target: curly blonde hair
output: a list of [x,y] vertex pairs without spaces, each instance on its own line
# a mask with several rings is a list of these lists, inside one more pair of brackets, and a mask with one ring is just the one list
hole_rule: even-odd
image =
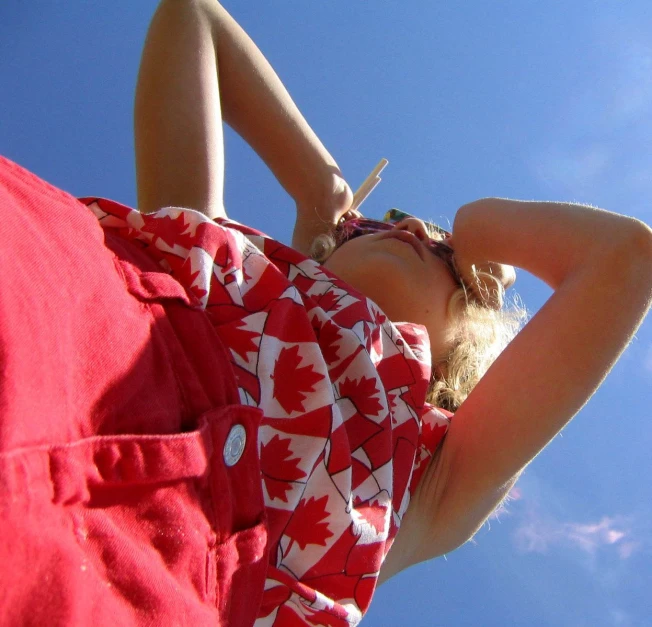
[[518,297],[514,297],[510,303],[500,309],[494,309],[483,305],[475,299],[471,299],[466,288],[460,287],[453,295],[449,303],[449,313],[453,319],[459,320],[455,339],[452,347],[446,358],[441,362],[433,365],[433,373],[426,400],[433,405],[455,412],[484,375],[495,360],[521,329],[527,318],[527,314]]
[[[451,318],[458,321],[454,341],[451,349],[443,361],[433,364],[433,372],[426,399],[432,405],[455,412],[484,375],[491,365],[527,321],[527,313],[518,297],[514,297],[509,304],[496,309],[484,305],[482,300],[476,298],[468,288],[464,286],[455,291],[449,302],[449,314]],[[338,246],[333,233],[319,235],[313,242],[310,251],[310,256],[319,263],[324,263]],[[476,276],[479,284],[496,284],[495,278],[479,271]],[[504,301],[502,292],[499,301]],[[503,290],[500,285],[494,289]]]

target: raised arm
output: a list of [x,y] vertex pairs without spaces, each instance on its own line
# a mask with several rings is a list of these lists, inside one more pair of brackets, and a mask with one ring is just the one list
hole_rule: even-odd
[[545,281],[555,291],[549,300],[503,352],[457,412],[439,453],[426,472],[408,512],[412,536],[419,539],[402,547],[404,556],[393,555],[393,571],[451,550],[471,537],[507,492],[520,472],[586,403],[614,365],[647,313],[652,299],[652,230],[640,221],[589,207],[557,203],[522,202],[502,199],[486,199],[469,204],[458,211],[452,237],[461,268],[489,259],[523,268]]
[[304,119],[276,74],[254,43],[216,0],[163,0],[154,15],[143,53],[136,94],[135,111],[135,135],[139,207],[146,212],[171,204],[195,208],[212,217],[223,215],[223,189],[224,169],[222,119],[244,138],[261,157],[296,203],[299,215],[312,215],[316,208],[324,221],[333,222],[350,204],[351,194],[335,161]]

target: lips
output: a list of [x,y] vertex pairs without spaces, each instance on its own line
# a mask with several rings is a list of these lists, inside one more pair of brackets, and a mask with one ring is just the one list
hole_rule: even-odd
[[423,246],[417,237],[409,231],[394,229],[384,233],[380,239],[394,238],[404,242],[412,246],[421,259],[424,259]]

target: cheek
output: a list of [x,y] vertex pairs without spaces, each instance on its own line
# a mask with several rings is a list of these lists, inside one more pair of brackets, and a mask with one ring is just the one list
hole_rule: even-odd
[[373,264],[365,263],[365,260],[369,259],[366,249],[366,243],[362,237],[349,241],[337,248],[322,265],[341,279],[366,295],[366,283],[372,280],[375,274]]
[[454,281],[441,261],[434,258],[425,264],[407,254],[401,248],[385,251],[375,246],[363,237],[349,241],[335,250],[323,265],[341,279],[375,302],[393,322],[413,322],[427,326],[430,332],[447,326],[448,303],[455,288]]

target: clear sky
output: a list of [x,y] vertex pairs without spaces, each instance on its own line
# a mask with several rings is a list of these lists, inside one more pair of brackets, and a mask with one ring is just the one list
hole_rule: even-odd
[[[393,205],[422,217],[449,222],[461,204],[485,196],[586,202],[652,222],[652,6],[648,0],[498,1],[439,2],[430,0],[367,2],[360,0],[223,2],[260,46],[321,138],[355,189],[382,156],[390,160],[381,184],[362,208],[374,218]],[[414,567],[380,587],[363,626],[494,626],[652,626],[652,424],[652,320],[648,320],[605,384],[574,420],[526,470],[508,507],[465,546],[443,558]],[[132,101],[140,52],[155,0],[126,0],[73,2],[2,0],[0,7],[0,152],[75,195],[100,195],[135,205],[132,126]],[[230,216],[289,242],[294,205],[251,150],[229,130],[227,134],[226,207]],[[520,272],[516,287],[529,310],[534,313],[550,294],[542,283]],[[618,302],[604,302],[617,316]]]

